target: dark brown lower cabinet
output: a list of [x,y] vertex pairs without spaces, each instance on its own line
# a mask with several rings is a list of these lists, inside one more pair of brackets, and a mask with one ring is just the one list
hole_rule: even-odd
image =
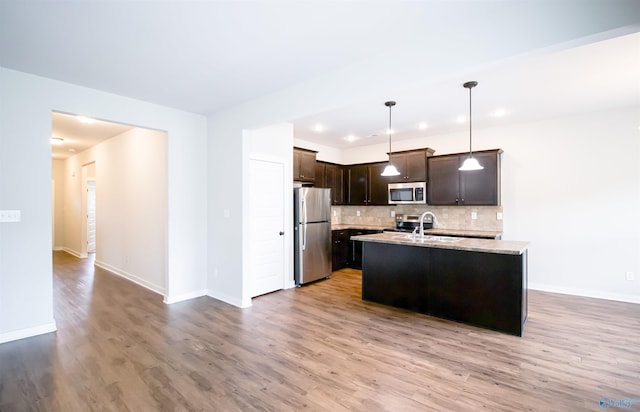
[[343,229],[341,230],[332,230],[332,271],[338,270],[347,267],[358,269],[362,269],[362,254],[363,242],[350,240],[351,236],[374,234],[383,232],[379,230]]
[[349,237],[349,230],[332,230],[332,271],[338,270],[347,267],[349,263],[350,250],[351,248]]
[[[351,240],[351,249],[350,254],[349,267],[357,269],[362,269],[363,243],[364,242],[360,241]],[[384,232],[380,230],[364,229],[350,229],[350,237],[354,236],[366,235],[380,233]]]
[[368,242],[363,242],[362,300],[371,301],[506,333],[521,336],[527,316],[527,252],[517,255],[490,253]]

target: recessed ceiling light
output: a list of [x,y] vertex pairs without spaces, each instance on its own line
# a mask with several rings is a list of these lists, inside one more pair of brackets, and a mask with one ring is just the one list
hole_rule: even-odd
[[395,133],[395,131],[394,130],[389,128],[390,129],[385,130],[385,134],[389,135],[390,133],[391,135]]
[[51,140],[51,144],[56,145],[62,145],[64,141],[64,139],[59,137],[52,137]]
[[428,124],[426,122],[423,122],[419,123],[418,127],[420,130],[424,130],[428,128]]
[[346,140],[350,142],[352,142],[358,139],[357,137],[351,134],[347,136],[346,135],[345,140]]
[[80,116],[76,116],[79,121],[86,124],[90,124],[95,122],[95,119],[89,118],[90,117]]
[[76,149],[72,148],[69,148],[68,151],[71,152],[76,152]]
[[491,116],[497,118],[505,116],[507,113],[508,112],[504,109],[501,108],[497,109],[492,112],[491,111]]
[[458,123],[466,123],[467,121],[467,120],[466,116],[460,115],[462,116],[458,116],[455,121]]
[[320,124],[315,124],[317,125],[313,126],[312,130],[319,133],[323,132],[325,129],[325,127],[324,126]]

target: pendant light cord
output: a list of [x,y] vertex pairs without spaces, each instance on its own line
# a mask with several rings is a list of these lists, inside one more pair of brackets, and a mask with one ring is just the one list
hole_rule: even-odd
[[389,164],[391,164],[391,135],[390,137],[391,131],[391,105],[389,105],[389,123],[388,130],[389,148]]
[[469,147],[469,157],[472,157],[472,100],[471,89],[475,87],[478,83],[475,81],[471,81],[464,83],[462,86],[469,89]]
[[391,165],[391,108],[397,103],[394,101],[388,101],[384,103],[389,109],[389,123],[387,131],[388,135],[389,143],[389,165]]
[[470,143],[469,155],[471,158],[472,154],[472,98],[471,94],[472,90],[472,87],[469,87],[469,133],[470,139],[469,137]]

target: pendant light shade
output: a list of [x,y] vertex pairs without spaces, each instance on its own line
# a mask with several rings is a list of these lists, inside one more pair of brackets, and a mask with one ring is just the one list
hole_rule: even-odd
[[473,157],[472,150],[472,122],[471,89],[479,84],[475,81],[470,81],[463,84],[463,88],[464,87],[469,89],[469,154],[468,158],[464,161],[462,165],[459,169],[461,171],[467,171],[480,170],[484,167]]
[[389,160],[388,164],[385,168],[381,174],[381,176],[397,176],[401,174],[397,169],[391,162],[391,107],[397,103],[394,101],[388,101],[384,102],[385,106],[389,107],[389,125],[388,129],[389,147]]
[[458,170],[465,171],[480,170],[484,167],[480,165],[476,158],[470,156],[464,161],[462,166]]
[[401,174],[393,164],[389,163],[385,168],[381,174],[381,176],[397,176]]

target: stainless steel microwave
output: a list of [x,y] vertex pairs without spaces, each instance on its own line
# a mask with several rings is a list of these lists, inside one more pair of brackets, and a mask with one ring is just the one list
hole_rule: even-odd
[[415,182],[411,183],[392,183],[388,184],[388,204],[426,204],[426,182]]

